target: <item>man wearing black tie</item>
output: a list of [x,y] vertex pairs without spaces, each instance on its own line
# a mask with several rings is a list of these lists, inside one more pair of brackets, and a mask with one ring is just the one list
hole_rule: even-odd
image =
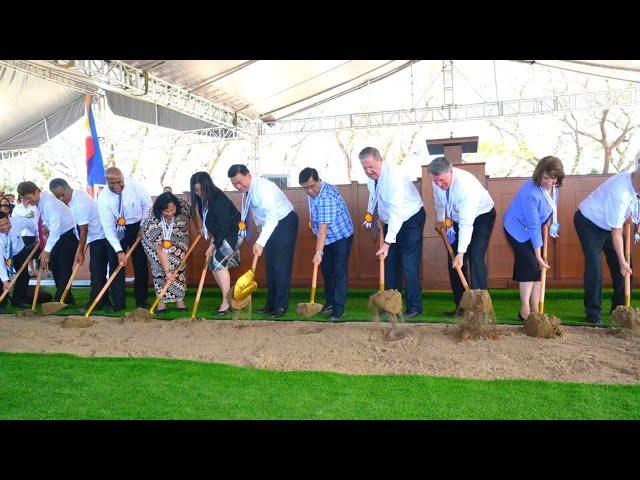
[[[112,273],[118,264],[125,265],[125,252],[136,240],[140,235],[140,227],[149,216],[153,203],[150,196],[140,184],[131,178],[124,179],[122,172],[117,167],[110,167],[105,172],[108,188],[103,190],[99,196],[97,202],[100,219],[106,237],[110,244],[108,250],[109,268]],[[135,278],[134,283],[134,288],[137,307],[150,308],[147,302],[148,294],[148,271],[147,258],[142,246],[138,245],[133,252],[132,257]],[[125,297],[125,273],[123,268],[111,285],[111,295],[114,312],[126,308]]]

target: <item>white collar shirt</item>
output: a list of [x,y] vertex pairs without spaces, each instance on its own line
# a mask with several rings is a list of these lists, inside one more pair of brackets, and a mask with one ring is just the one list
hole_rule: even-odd
[[[21,202],[14,207],[11,218],[17,217],[21,217],[37,221],[36,216],[37,208],[32,205],[28,205],[25,207]],[[28,229],[23,229],[21,233],[22,236],[29,236]]]
[[278,186],[273,182],[267,179],[258,177],[253,177],[247,194],[255,224],[262,227],[261,232],[256,243],[264,247],[275,229],[279,221],[286,217],[293,209],[293,205]]
[[[143,224],[149,216],[153,205],[152,199],[143,186],[136,181],[130,178],[126,178],[124,187],[122,193],[122,202],[124,213],[124,217],[127,225],[139,222]],[[120,196],[112,192],[109,188],[105,188],[98,196],[97,205],[100,219],[104,232],[105,236],[116,252],[123,251],[118,239],[116,231],[117,221],[119,217],[119,206]]]
[[[3,282],[9,280],[9,277],[5,261],[10,255],[14,257],[25,247],[22,237],[22,231],[26,231],[33,236],[37,236],[37,225],[31,220],[18,216],[10,218],[11,228],[8,233],[0,233],[0,278]],[[16,270],[21,266],[15,266]]]
[[473,233],[473,225],[477,216],[490,212],[494,207],[494,203],[489,193],[475,176],[467,171],[453,167],[453,176],[449,191],[449,199],[447,200],[447,190],[442,189],[432,182],[436,215],[436,219],[441,222],[445,220],[447,201],[451,208],[451,220],[458,224],[458,253],[466,253],[469,244]]
[[[388,225],[385,241],[390,244],[396,242],[397,235],[401,228],[403,223],[417,213],[423,206],[423,202],[419,192],[405,171],[400,167],[391,166],[388,161],[383,161],[382,168],[378,182],[378,198],[377,202],[378,214],[381,220]],[[367,187],[371,196],[375,195],[375,180],[367,178]]]
[[104,232],[100,219],[96,202],[84,191],[76,189],[72,191],[72,196],[68,206],[71,210],[76,224],[80,226],[88,225],[86,244],[90,244],[93,241],[106,238]]
[[60,237],[62,235],[76,226],[70,209],[61,201],[48,192],[41,192],[35,221],[37,226],[38,219],[41,214],[42,218],[42,224],[49,229],[49,235],[44,248],[45,252],[50,253]]
[[608,179],[595,190],[588,195],[579,205],[579,209],[584,216],[600,228],[610,231],[614,228],[621,228],[628,217],[632,216],[637,219],[638,211],[638,200],[637,195],[632,183],[631,172],[621,172]]

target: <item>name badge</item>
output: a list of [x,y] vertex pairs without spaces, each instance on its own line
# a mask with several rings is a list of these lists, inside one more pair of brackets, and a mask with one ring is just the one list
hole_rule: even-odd
[[116,223],[117,223],[118,226],[124,226],[126,225],[126,221],[124,217],[119,217],[121,218],[118,218]]
[[7,258],[6,260],[5,258],[5,263],[7,267],[10,267],[11,266],[13,262],[11,258]]
[[164,249],[168,249],[172,246],[172,242],[169,240],[163,240],[162,242],[162,246]]
[[555,238],[559,236],[560,228],[560,224],[558,223],[552,223],[550,227],[550,235]]

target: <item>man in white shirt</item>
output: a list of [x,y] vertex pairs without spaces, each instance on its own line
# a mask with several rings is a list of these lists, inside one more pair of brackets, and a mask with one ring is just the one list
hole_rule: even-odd
[[[85,191],[72,189],[65,179],[55,178],[49,182],[49,188],[52,194],[70,208],[79,233],[79,243],[75,258],[75,263],[82,265],[85,259],[85,248],[88,244],[90,254],[89,262],[91,293],[86,306],[79,309],[78,314],[84,314],[102,289],[106,282],[108,259],[108,244],[100,220],[96,203]],[[106,294],[96,307],[97,309],[102,308],[103,304],[109,300]]]
[[[72,213],[67,206],[48,192],[43,192],[32,182],[28,181],[19,183],[17,189],[19,194],[26,199],[28,203],[38,208],[37,219],[39,241],[42,251],[39,257],[42,269],[50,268],[56,288],[55,301],[60,299],[71,275],[76,251],[78,246],[78,240],[75,234],[75,224]],[[71,291],[64,300],[66,304],[75,304],[75,300]],[[48,230],[48,236],[45,243],[43,232],[45,226]]]
[[[101,222],[106,238],[109,242],[108,253],[109,268],[112,272],[117,268],[117,264],[125,265],[125,250],[132,245],[141,234],[141,226],[149,216],[153,205],[152,199],[145,189],[137,182],[130,178],[124,179],[122,172],[117,167],[110,167],[105,172],[108,188],[104,189],[98,197],[97,204]],[[148,294],[148,264],[146,255],[142,246],[138,245],[133,252],[132,257],[135,278],[134,283],[134,289],[137,307],[150,308],[147,302]],[[111,298],[114,312],[126,308],[125,295],[125,272],[123,268],[111,285]]]
[[365,173],[369,179],[367,183],[370,198],[368,214],[374,214],[376,206],[380,220],[383,221],[384,245],[376,252],[376,256],[381,256],[385,262],[385,289],[394,289],[401,290],[403,272],[406,282],[406,317],[413,317],[421,314],[423,310],[420,277],[420,267],[422,255],[422,239],[426,215],[420,194],[411,180],[400,168],[392,166],[382,158],[378,150],[372,147],[366,147],[358,155]]
[[257,177],[253,178],[246,166],[241,164],[233,164],[228,171],[228,175],[234,187],[239,191],[247,194],[243,201],[243,207],[241,213],[241,223],[246,226],[248,210],[251,209],[255,223],[261,227],[261,232],[253,246],[253,255],[260,255],[264,252],[266,268],[267,288],[267,304],[257,312],[269,314],[273,318],[278,318],[284,315],[288,310],[292,267],[298,227],[298,217],[291,203],[277,185],[267,179]]
[[[464,292],[464,288],[455,270],[456,265],[461,267],[469,284],[472,289],[488,289],[488,275],[486,263],[486,254],[496,215],[493,201],[489,193],[475,176],[469,172],[453,167],[449,160],[444,157],[437,157],[427,167],[432,180],[436,214],[436,228],[444,230],[455,255],[454,259],[449,265],[449,274],[456,310]],[[455,311],[445,313],[451,316]]]
[[[17,271],[25,260],[34,246],[26,247],[22,239],[21,231],[26,230],[35,236],[37,232],[36,224],[32,221],[19,216],[11,219],[4,212],[0,212],[0,279],[3,285],[3,291],[8,289],[11,278]],[[13,291],[11,298],[12,305],[18,307],[30,307],[31,303],[27,297],[29,278],[27,269],[24,269],[14,284]],[[0,305],[0,313],[4,313],[4,309],[7,303],[8,297],[6,297]]]
[[579,204],[578,210],[574,213],[574,222],[585,258],[584,283],[584,304],[587,322],[597,325],[601,324],[602,282],[602,269],[600,252],[604,251],[613,282],[612,311],[619,305],[624,305],[624,276],[632,274],[631,265],[627,263],[624,254],[623,226],[627,218],[631,220],[637,225],[640,220],[640,214],[638,194],[640,190],[640,167],[632,172],[621,172],[608,179]]
[[[28,204],[20,195],[18,198],[18,202],[12,212],[11,217],[18,217],[18,216],[32,220],[34,220],[37,209],[33,206]],[[24,228],[21,233],[25,246],[30,249],[37,241],[37,235],[31,235],[31,232]],[[33,258],[29,261],[28,274],[31,276],[35,276],[36,272],[35,263],[35,259]]]

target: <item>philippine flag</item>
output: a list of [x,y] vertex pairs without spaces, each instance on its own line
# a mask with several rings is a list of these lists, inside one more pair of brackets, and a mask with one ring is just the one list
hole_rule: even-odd
[[86,115],[85,119],[86,135],[85,145],[86,149],[87,183],[86,189],[88,194],[95,198],[106,185],[104,167],[93,115],[91,107],[91,96],[86,94],[85,103],[85,109]]

